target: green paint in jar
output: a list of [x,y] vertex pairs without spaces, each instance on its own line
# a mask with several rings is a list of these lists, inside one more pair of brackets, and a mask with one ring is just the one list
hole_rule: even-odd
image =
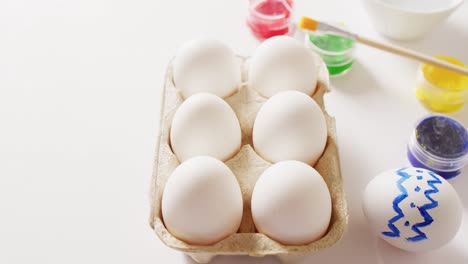
[[353,64],[353,54],[355,42],[353,39],[325,33],[317,32],[306,35],[306,45],[313,50],[319,54],[324,61],[326,65],[331,76],[336,76],[344,74],[350,70]]

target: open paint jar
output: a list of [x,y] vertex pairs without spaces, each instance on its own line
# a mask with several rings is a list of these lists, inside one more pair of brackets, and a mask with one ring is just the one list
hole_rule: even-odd
[[[458,111],[464,106],[468,89],[468,77],[455,72],[440,68],[432,65],[423,64],[419,67],[416,88],[416,95],[423,105],[430,110],[435,112],[448,113]],[[467,66],[457,59],[445,56],[436,56],[436,58],[459,66],[465,67]]]
[[410,162],[414,167],[424,168],[432,171],[447,179],[453,178],[461,173],[461,169],[465,166],[468,160],[468,134],[463,125],[451,118],[440,115],[431,115],[421,120],[416,126],[410,138],[407,154]]
[[291,17],[292,19],[293,0],[249,0],[249,12],[247,18],[247,24],[253,33],[257,38],[264,39],[279,35],[285,35],[289,33],[292,23]]
[[354,59],[353,54],[355,45],[355,41],[353,39],[335,35],[320,31],[316,31],[312,33],[308,33],[305,38],[305,45],[320,55],[323,60],[324,61],[331,76],[336,76],[343,75],[351,69]]

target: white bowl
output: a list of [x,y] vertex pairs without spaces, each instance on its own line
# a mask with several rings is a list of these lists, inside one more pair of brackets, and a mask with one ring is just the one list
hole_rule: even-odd
[[403,40],[417,39],[429,32],[446,18],[464,2],[464,0],[363,0],[364,7],[369,15],[374,26],[377,31],[392,39]]

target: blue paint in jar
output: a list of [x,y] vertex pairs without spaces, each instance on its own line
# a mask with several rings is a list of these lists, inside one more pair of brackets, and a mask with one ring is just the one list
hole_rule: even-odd
[[440,115],[431,115],[418,122],[411,136],[407,152],[408,158],[412,166],[427,169],[433,171],[446,179],[449,179],[458,176],[468,160],[468,133],[464,126],[453,119],[449,117]]

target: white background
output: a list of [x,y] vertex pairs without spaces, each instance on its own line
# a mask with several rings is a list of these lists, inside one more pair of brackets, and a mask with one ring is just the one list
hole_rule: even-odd
[[[215,37],[227,43],[239,54],[250,55],[258,44],[245,26],[246,0],[216,1],[172,1],[141,0],[133,1],[89,0],[77,1],[55,0],[1,0],[0,5],[0,263],[10,264],[27,263],[193,263],[182,254],[164,246],[148,226],[149,206],[148,193],[158,126],[160,97],[166,65],[184,41],[202,34]],[[356,54],[356,65],[346,77],[332,80],[333,88],[326,98],[327,108],[336,118],[341,159],[350,213],[349,230],[339,245],[309,257],[305,263],[468,263],[468,173],[452,181],[459,193],[464,204],[465,218],[460,232],[452,242],[439,250],[427,253],[411,254],[392,248],[371,234],[361,212],[361,196],[366,183],[381,171],[407,165],[405,147],[415,121],[428,112],[417,102],[413,89],[417,63],[360,46]],[[468,5],[465,4],[424,40],[401,44],[429,54],[447,54],[468,62]],[[374,31],[359,1],[314,1],[296,0],[297,16],[304,14],[320,19],[345,22],[349,28],[379,40],[388,41]],[[218,257],[213,263],[277,263],[274,258]],[[468,125],[468,110],[456,115],[464,124]]]

